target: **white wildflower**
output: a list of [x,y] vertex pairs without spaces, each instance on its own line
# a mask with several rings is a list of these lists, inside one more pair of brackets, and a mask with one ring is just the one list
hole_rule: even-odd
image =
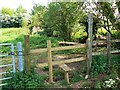
[[112,81],[114,79],[109,79],[109,81]]
[[115,78],[120,81],[119,77]]
[[109,83],[109,81],[105,81],[105,83]]
[[111,82],[110,84],[113,85],[115,83]]
[[107,87],[111,87],[111,85],[107,85]]
[[115,83],[115,80],[111,81],[114,83]]

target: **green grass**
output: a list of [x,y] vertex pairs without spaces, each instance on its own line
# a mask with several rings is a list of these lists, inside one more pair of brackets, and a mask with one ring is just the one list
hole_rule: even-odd
[[[0,35],[1,33],[0,38],[0,43],[13,43],[16,47],[17,43],[18,42],[22,42],[23,48],[24,46],[24,35],[28,34],[29,32],[30,31],[26,28],[4,28],[0,29]],[[47,40],[51,40],[52,44],[52,47],[54,47],[58,45],[58,39],[57,39],[53,37],[48,37],[45,35],[31,35],[30,38],[30,48],[34,49],[37,48],[46,48],[47,46]],[[6,48],[4,49],[3,47],[2,49],[5,53],[8,49]]]
[[4,28],[0,29],[0,35],[1,33],[0,38],[0,42],[7,42],[15,40],[15,39],[28,33],[29,32],[27,28]]

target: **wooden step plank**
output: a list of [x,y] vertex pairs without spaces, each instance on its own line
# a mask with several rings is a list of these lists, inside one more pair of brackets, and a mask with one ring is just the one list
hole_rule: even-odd
[[73,70],[65,64],[62,64],[58,66],[60,67],[60,68],[66,72]]

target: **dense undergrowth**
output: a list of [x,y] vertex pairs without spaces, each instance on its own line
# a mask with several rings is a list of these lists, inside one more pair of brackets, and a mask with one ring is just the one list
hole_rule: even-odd
[[14,74],[5,75],[7,76],[5,77],[10,76],[12,76],[12,79],[11,79],[4,81],[4,83],[6,82],[9,84],[5,86],[3,86],[3,90],[14,89],[24,89],[33,88],[31,89],[36,88],[42,87],[40,88],[42,88],[46,87],[45,82],[46,76],[44,75],[38,75],[34,70],[33,68],[30,72],[30,73],[24,71],[22,72],[18,72]]

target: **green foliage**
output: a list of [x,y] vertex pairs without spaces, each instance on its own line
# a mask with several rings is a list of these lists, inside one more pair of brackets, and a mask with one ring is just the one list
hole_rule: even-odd
[[78,23],[76,23],[73,28],[72,37],[72,38],[75,42],[78,38],[79,40],[79,42],[85,40],[85,39],[87,36],[87,34],[85,30],[85,27],[81,25]]
[[46,48],[47,46],[47,40],[51,40],[52,44],[52,47],[58,46],[58,40],[56,38],[44,36],[34,35],[35,36],[31,36],[30,39],[30,47],[33,48]]
[[8,28],[15,27],[19,27],[27,25],[28,22],[26,21],[30,18],[29,14],[28,14],[26,9],[25,9],[20,5],[16,10],[15,12],[13,9],[3,7],[1,11],[1,14],[3,15],[0,16],[1,20],[0,20],[2,28]]
[[[113,26],[111,27],[115,27],[116,30],[119,30],[120,28],[119,27],[120,23],[119,18],[118,16],[120,13],[119,10],[120,10],[119,6],[120,8],[120,3],[119,5],[120,2],[116,2],[115,5],[112,4],[114,3],[108,2],[98,2],[96,10],[103,16],[107,19],[109,20],[109,21]],[[116,15],[114,14],[116,14],[116,10],[118,10],[118,15]],[[105,24],[106,22],[105,18],[104,20],[103,20]],[[115,6],[116,4],[116,7],[113,6]],[[108,29],[108,31],[109,31],[109,30]]]
[[38,4],[35,4],[33,7],[32,11],[32,15],[33,15],[31,19],[32,23],[32,26],[37,26],[41,28],[42,28],[43,19],[43,15],[44,15],[46,11],[46,7]]
[[[14,45],[17,45],[17,42],[22,42],[22,45],[24,45],[24,35],[25,35],[30,31],[26,28],[13,28],[9,29],[10,28],[6,29],[0,29],[0,30],[2,33],[1,37],[0,35],[0,40],[2,44],[3,42],[6,43],[14,43]],[[47,46],[47,40],[51,40],[52,44],[52,47],[58,46],[58,41],[59,39],[51,37],[36,35],[34,35],[30,37],[30,48],[46,48]]]
[[21,27],[22,21],[22,17],[20,16],[13,16],[5,15],[3,16],[2,14],[1,18],[2,28],[6,28],[17,27]]
[[115,55],[111,57],[111,66],[112,67],[108,68],[107,61],[107,57],[105,56],[95,56],[93,57],[92,66],[91,70],[90,75],[93,77],[97,76],[102,73],[106,73],[109,74],[109,78],[111,78],[115,79],[118,75],[119,71],[118,73],[119,69],[120,63],[118,59],[119,55]]
[[49,67],[47,66],[46,66],[42,68],[42,70],[47,71],[49,71]]
[[90,88],[90,83],[88,81],[84,81],[82,87],[85,88]]
[[106,59],[108,58],[105,57],[97,56],[96,55],[93,59],[92,65],[91,72],[90,71],[91,76],[97,76],[101,73],[105,73],[108,69],[107,68],[107,63]]
[[26,27],[28,23],[27,24],[27,20],[23,18],[22,23],[22,27]]
[[99,81],[97,81],[95,87],[96,88],[101,88],[103,86],[100,84],[103,84]]
[[84,14],[82,10],[80,8],[80,4],[82,7],[82,3],[78,3],[68,2],[70,3],[62,2],[53,2],[55,3],[50,3],[48,7],[48,11],[45,14],[43,20],[44,18],[44,30],[48,36],[53,36],[53,32],[55,31],[59,31],[60,33],[60,38],[61,36],[64,40],[68,41],[71,40],[71,36],[73,31],[74,24],[78,23],[78,22],[82,17],[83,19]]
[[9,8],[3,7],[1,11],[2,14],[5,15],[13,16],[14,12],[14,10]]
[[[0,29],[0,30],[2,34],[0,37],[0,41],[3,42],[9,42],[7,43],[13,42],[15,45],[17,42],[22,41],[22,42],[24,41],[20,39],[22,38],[23,40],[23,35],[27,34],[28,33],[28,29],[26,28],[4,28]],[[16,43],[14,43],[15,41]]]
[[53,75],[57,77],[58,77],[62,76],[63,78],[64,74],[63,70],[57,69],[55,71],[54,69]]
[[36,72],[32,71],[31,72],[29,75],[27,72],[19,73],[14,74],[16,75],[12,75],[12,79],[5,81],[9,84],[6,86],[2,88],[5,89],[3,88],[8,89],[13,89],[11,88],[19,89],[19,88],[23,89],[27,88],[25,89],[30,88],[38,88],[46,86],[44,85],[44,81],[46,78],[45,74],[44,76],[42,75],[38,75]]
[[81,75],[80,76],[80,72],[75,70],[71,72],[71,73],[73,77],[71,78],[70,79],[71,82],[77,82],[85,78]]
[[60,83],[60,84],[64,86],[67,86],[68,85],[66,80],[62,80],[58,82]]
[[17,15],[18,14],[27,13],[27,10],[25,9],[20,5],[16,10]]
[[[119,32],[116,30],[110,30],[112,35],[110,36],[114,39],[116,39],[120,38],[120,34],[119,36],[120,33],[120,32]],[[107,30],[103,28],[99,28],[97,32],[97,36],[101,35],[106,37],[107,33]]]

